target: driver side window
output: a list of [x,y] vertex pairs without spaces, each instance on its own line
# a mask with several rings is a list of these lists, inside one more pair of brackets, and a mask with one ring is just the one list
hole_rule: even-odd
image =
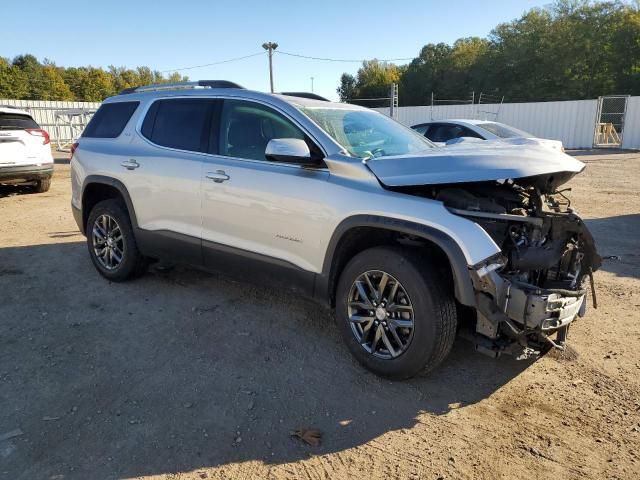
[[268,142],[273,139],[288,138],[301,139],[307,141],[305,134],[289,120],[277,111],[258,103],[240,100],[224,100],[220,123],[219,154],[226,156],[238,158],[268,161],[265,156],[265,152]]

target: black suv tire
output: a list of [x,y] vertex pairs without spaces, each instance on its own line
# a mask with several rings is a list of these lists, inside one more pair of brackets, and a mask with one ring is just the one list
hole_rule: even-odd
[[[104,277],[109,280],[118,282],[137,277],[141,275],[147,270],[148,260],[139,253],[128,213],[122,202],[116,199],[107,199],[96,204],[92,209],[89,215],[86,226],[87,244],[91,259],[98,272]],[[109,222],[115,222],[113,239],[118,239],[117,248],[122,253],[120,261],[114,266],[105,265],[105,258],[98,258],[96,250],[107,243],[98,244],[94,232],[96,220],[107,218]],[[108,232],[104,232],[108,237]]]
[[[336,294],[336,319],[343,338],[350,350],[359,362],[376,374],[395,379],[406,379],[419,373],[430,371],[440,364],[449,353],[456,337],[457,321],[455,302],[451,290],[442,279],[442,272],[419,251],[384,246],[368,249],[355,256],[344,269],[338,282]],[[399,355],[393,358],[379,358],[366,349],[361,342],[365,338],[371,338],[370,330],[367,337],[359,330],[355,332],[350,319],[350,305],[364,305],[360,295],[357,300],[349,297],[357,290],[355,282],[363,276],[366,271],[373,275],[387,273],[393,286],[397,282],[405,292],[412,309],[413,319],[413,331],[405,348]],[[378,310],[370,310],[367,315],[379,320],[375,327],[367,320],[370,329],[382,327],[382,320],[370,315]],[[390,334],[392,318],[384,322],[384,330]],[[387,300],[391,309],[391,301],[397,305],[397,298]],[[364,330],[366,323],[360,323],[358,328]],[[394,290],[389,286],[389,297]],[[392,317],[399,313],[386,313]],[[379,313],[383,318],[384,310]],[[361,335],[360,339],[355,335]]]
[[39,180],[35,183],[33,190],[37,193],[42,193],[47,192],[50,188],[51,182],[51,178],[47,178]]

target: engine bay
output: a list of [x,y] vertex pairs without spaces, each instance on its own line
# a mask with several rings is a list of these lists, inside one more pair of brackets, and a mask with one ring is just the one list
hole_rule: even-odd
[[[453,184],[402,188],[402,192],[439,201],[453,213],[473,221],[482,227],[502,250],[502,258],[496,271],[498,286],[479,286],[478,317],[475,332],[495,340],[506,334],[522,345],[538,349],[546,343],[562,348],[569,324],[575,316],[584,312],[587,280],[601,266],[601,259],[597,252],[593,237],[582,220],[575,212],[567,195],[570,189],[558,190],[563,179],[533,177],[528,179]],[[556,343],[548,337],[551,333],[558,333]]]

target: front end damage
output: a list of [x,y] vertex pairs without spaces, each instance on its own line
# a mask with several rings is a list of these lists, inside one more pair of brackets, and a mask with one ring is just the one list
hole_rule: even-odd
[[577,317],[585,314],[587,289],[593,286],[592,273],[599,268],[601,262],[592,236],[581,219],[574,211],[565,193],[557,188],[573,175],[554,174],[504,181],[479,182],[412,188],[412,193],[442,201],[452,213],[469,219],[480,225],[501,248],[501,252],[470,268],[476,299],[475,315],[472,336],[478,350],[494,356],[504,352],[515,353],[527,349],[539,352],[552,348],[564,349],[570,323]]

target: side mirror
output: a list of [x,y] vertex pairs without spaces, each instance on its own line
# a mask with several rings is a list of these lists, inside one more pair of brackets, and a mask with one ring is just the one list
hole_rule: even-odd
[[279,139],[273,139],[268,142],[265,152],[265,156],[268,160],[280,162],[309,164],[314,164],[318,162],[312,158],[310,150],[307,144],[304,140],[292,138],[281,138]]

